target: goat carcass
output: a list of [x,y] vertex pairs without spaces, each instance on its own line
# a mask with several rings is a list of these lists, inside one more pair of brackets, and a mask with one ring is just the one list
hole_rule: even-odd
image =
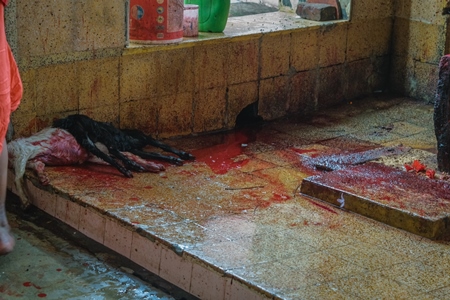
[[156,153],[141,151],[147,145],[153,145],[174,153],[185,159],[195,159],[191,154],[170,147],[136,130],[118,130],[108,123],[98,122],[82,115],[73,115],[63,119],[55,120],[53,128],[47,128],[27,138],[20,138],[8,143],[9,166],[15,170],[15,183],[18,194],[22,202],[22,207],[27,208],[31,203],[23,188],[23,177],[26,168],[34,169],[41,183],[47,185],[49,181],[44,171],[46,165],[55,166],[81,164],[87,161],[104,164],[111,164],[127,177],[133,177],[130,170],[142,172],[159,172],[164,170],[164,166],[145,159],[161,159],[179,165],[183,163],[181,159]]

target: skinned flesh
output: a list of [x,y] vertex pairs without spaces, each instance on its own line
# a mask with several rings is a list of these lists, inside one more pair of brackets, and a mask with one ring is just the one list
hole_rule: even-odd
[[[15,184],[17,191],[22,203],[22,207],[26,208],[31,204],[29,198],[23,188],[23,177],[27,168],[34,170],[40,181],[44,185],[49,184],[49,180],[44,171],[45,166],[57,166],[81,164],[87,161],[102,164],[108,164],[97,157],[92,155],[79,144],[73,136],[68,131],[58,128],[46,128],[30,137],[17,139],[8,143],[8,151],[9,167],[13,169],[15,174]],[[127,152],[121,153],[142,166],[144,171],[153,172],[159,172],[164,170],[164,166],[153,162],[144,160],[137,156]],[[108,154],[107,148],[101,144],[97,147],[103,152]]]

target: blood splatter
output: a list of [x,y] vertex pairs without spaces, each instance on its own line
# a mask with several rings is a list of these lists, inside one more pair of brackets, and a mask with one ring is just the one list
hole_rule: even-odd
[[44,293],[40,293],[37,295],[39,298],[43,298],[47,296],[48,295]]
[[281,202],[286,201],[292,198],[288,195],[284,193],[273,192],[273,196],[271,197],[271,201],[277,202]]
[[41,289],[41,287],[31,282],[25,282],[24,281],[23,286],[28,287],[33,287],[37,289]]
[[207,164],[215,174],[224,174],[232,169],[241,168],[249,162],[249,159],[240,160],[235,158],[243,153],[242,144],[247,144],[249,140],[249,137],[241,131],[233,132],[226,135],[223,143],[214,146],[193,151],[193,155],[196,156],[196,160]]

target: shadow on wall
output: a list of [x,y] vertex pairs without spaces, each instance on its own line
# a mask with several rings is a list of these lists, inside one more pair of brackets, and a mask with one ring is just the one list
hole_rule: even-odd
[[391,39],[391,62],[389,78],[389,87],[393,92],[405,95],[411,94],[410,91],[415,91],[417,87],[416,82],[411,75],[411,69],[408,64],[410,56],[408,57],[410,50],[410,30],[411,22],[404,22],[411,19],[411,1],[402,1],[396,4],[396,9],[393,29],[394,27],[393,35]]

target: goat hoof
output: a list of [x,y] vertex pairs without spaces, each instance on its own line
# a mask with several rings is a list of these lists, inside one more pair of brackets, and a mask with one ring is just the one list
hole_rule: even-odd
[[176,165],[181,166],[183,165],[183,160],[179,159],[173,159],[173,163]]
[[191,155],[193,154],[187,153],[183,153],[181,157],[182,159],[187,160],[195,160],[195,156]]
[[133,178],[133,175],[131,171],[127,170],[126,170],[122,172],[123,175],[128,178]]

